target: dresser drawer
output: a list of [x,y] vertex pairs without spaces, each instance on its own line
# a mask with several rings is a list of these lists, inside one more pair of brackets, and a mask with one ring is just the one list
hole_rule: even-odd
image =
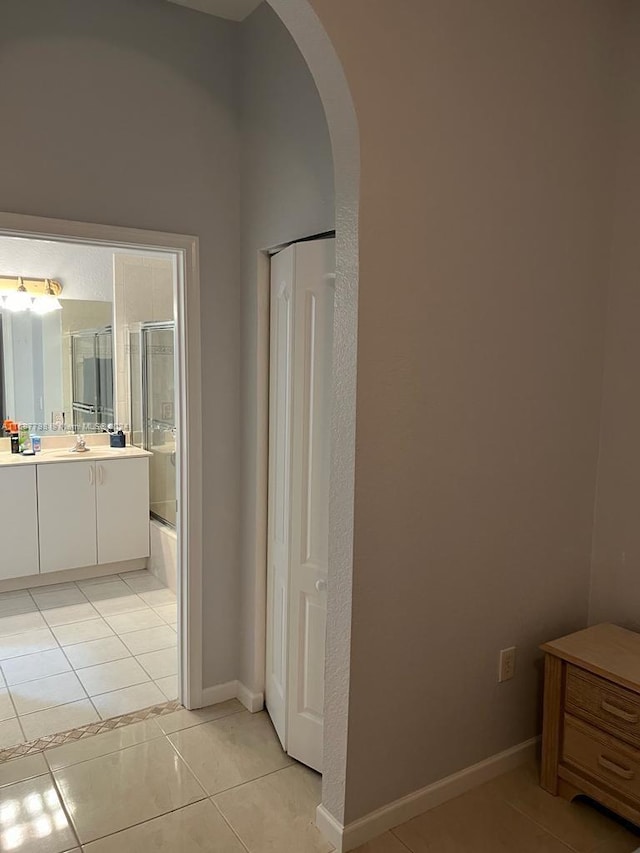
[[640,696],[603,679],[571,665],[567,664],[565,706],[568,713],[581,718],[635,746],[640,747]]
[[598,782],[603,783],[609,788],[619,792],[628,798],[638,800],[640,796],[640,752],[618,741],[588,724],[566,715],[564,719],[564,731],[561,763],[588,774]]

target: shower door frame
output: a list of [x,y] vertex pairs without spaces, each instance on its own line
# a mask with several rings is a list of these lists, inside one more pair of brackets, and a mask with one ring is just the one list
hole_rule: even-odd
[[178,538],[178,585],[179,699],[188,710],[232,698],[237,690],[226,684],[203,689],[203,664],[202,475],[202,425],[199,242],[195,236],[0,212],[0,235],[111,247],[116,250],[154,250],[173,254],[176,286],[174,290],[175,346],[175,373],[177,409],[176,423],[178,440],[176,449],[178,514],[176,527]]
[[[174,338],[174,351],[175,353],[176,330],[175,321],[146,321],[140,323],[136,333],[140,333],[140,356],[141,378],[141,403],[143,414],[148,414],[148,396],[149,390],[148,367],[148,357],[145,342],[145,333],[155,331],[172,331]],[[143,436],[143,447],[153,454],[152,445],[149,441],[148,432],[148,418],[143,418],[142,428]],[[169,522],[150,509],[150,516],[160,523],[171,528],[175,527]],[[178,506],[177,481],[177,468],[176,471],[176,511]],[[177,436],[177,424],[174,412],[174,428]],[[175,370],[174,372],[174,388],[175,386]]]

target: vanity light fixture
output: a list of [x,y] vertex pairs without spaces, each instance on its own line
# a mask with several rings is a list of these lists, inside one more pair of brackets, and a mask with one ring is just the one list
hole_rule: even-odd
[[45,293],[40,296],[36,296],[33,300],[33,304],[31,308],[32,312],[39,315],[45,315],[63,308],[54,292],[50,280],[46,280]]
[[21,279],[19,279],[19,285],[17,289],[6,296],[5,301],[5,308],[10,311],[16,313],[26,311],[30,309],[32,302],[32,298],[29,294]]
[[60,283],[51,279],[25,278],[21,276],[9,277],[0,275],[0,307],[13,312],[24,312],[30,310],[39,315],[43,315],[61,309],[62,307],[57,297],[62,293],[62,287]]

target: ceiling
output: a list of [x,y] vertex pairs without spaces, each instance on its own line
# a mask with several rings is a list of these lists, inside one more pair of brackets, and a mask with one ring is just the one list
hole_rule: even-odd
[[243,20],[260,5],[261,0],[168,0],[171,2],[202,12],[231,20],[239,21]]

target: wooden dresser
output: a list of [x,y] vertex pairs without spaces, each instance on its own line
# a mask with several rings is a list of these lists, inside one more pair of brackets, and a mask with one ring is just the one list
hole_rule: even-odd
[[580,794],[586,795],[640,826],[640,634],[609,624],[600,624],[543,645],[545,661],[544,711],[541,784],[547,791],[570,800]]

